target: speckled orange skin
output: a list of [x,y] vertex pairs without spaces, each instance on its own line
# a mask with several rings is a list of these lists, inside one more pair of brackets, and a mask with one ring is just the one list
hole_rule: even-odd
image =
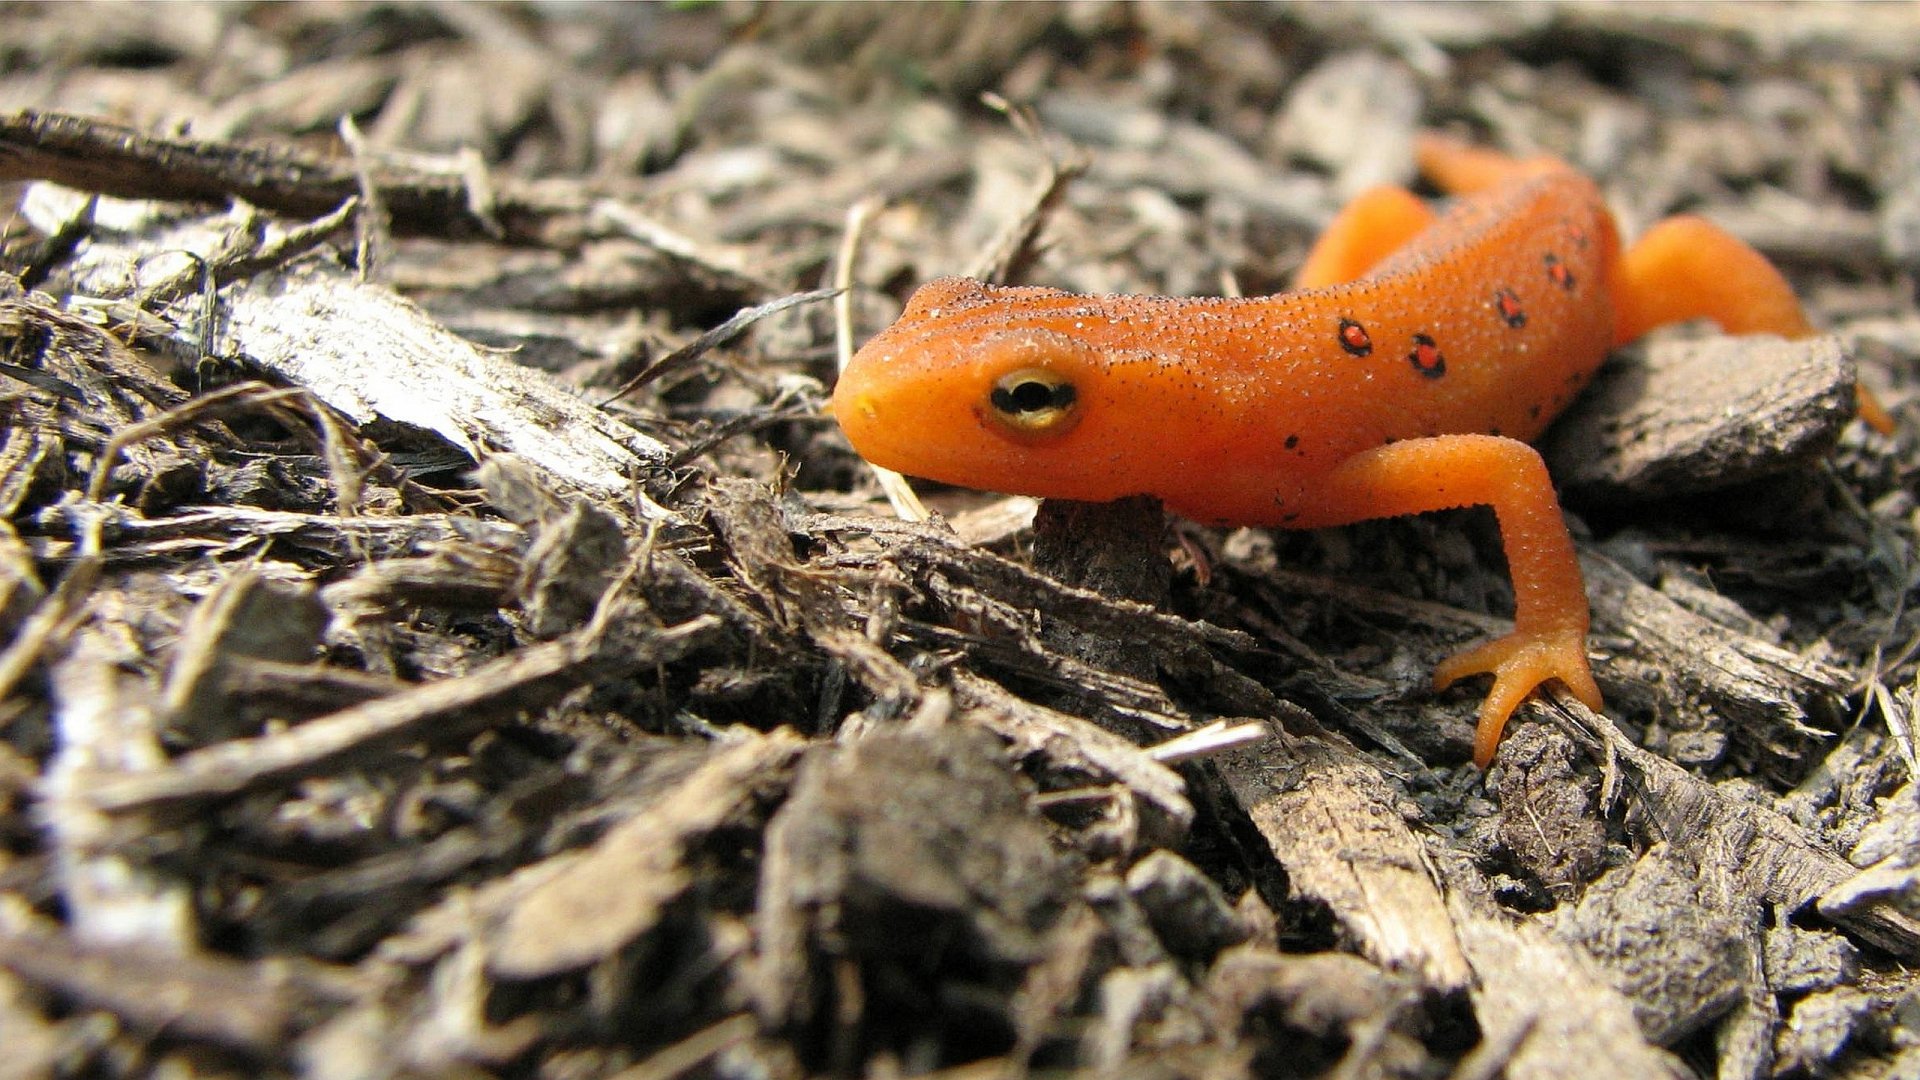
[[[1467,194],[1440,217],[1400,189],[1373,191],[1341,215],[1308,258],[1300,291],[1250,299],[1094,296],[942,278],[917,290],[898,321],[861,348],[839,380],[833,410],[854,447],[870,461],[905,473],[978,488],[1094,502],[1147,493],[1200,522],[1310,528],[1468,505],[1495,507],[1516,588],[1516,632],[1441,664],[1435,683],[1491,672],[1496,684],[1481,710],[1475,761],[1490,761],[1509,712],[1542,681],[1557,677],[1593,709],[1602,705],[1584,654],[1588,612],[1576,558],[1541,458],[1527,445],[1591,378],[1612,345],[1663,321],[1706,316],[1747,331],[1809,332],[1787,285],[1756,252],[1697,218],[1667,222],[1625,256],[1595,184],[1552,159],[1519,161],[1429,136],[1418,146],[1423,171],[1449,190]],[[1078,393],[1072,421],[1041,436],[1020,432],[996,417],[988,397],[998,378],[1021,369],[1042,369],[1072,381]]]
[[[1342,285],[1247,299],[1077,295],[1049,289],[995,287],[964,279],[940,279],[919,289],[898,321],[860,350],[835,392],[835,412],[853,444],[868,460],[914,475],[966,486],[1088,501],[1151,493],[1185,516],[1209,523],[1314,527],[1354,520],[1315,498],[1316,479],[1355,454],[1393,441],[1463,431],[1534,438],[1598,368],[1611,342],[1612,316],[1600,270],[1614,254],[1613,229],[1586,179],[1564,173],[1538,178],[1487,202],[1467,202],[1365,279]],[[1071,432],[1044,442],[1016,437],[983,411],[984,392],[1001,374],[1029,366],[1069,373],[1079,388],[1082,416]],[[1562,235],[1558,242],[1583,289],[1569,292],[1548,284],[1536,248],[1572,221],[1591,237],[1583,249]],[[1494,280],[1531,284],[1526,328],[1512,330],[1493,311]],[[1436,340],[1446,373],[1430,378],[1407,359],[1420,332]],[[1341,318],[1356,320],[1372,337],[1371,356],[1351,356],[1336,340]]]

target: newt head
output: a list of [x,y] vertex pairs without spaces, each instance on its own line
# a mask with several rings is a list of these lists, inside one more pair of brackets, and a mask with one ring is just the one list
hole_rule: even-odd
[[993,491],[1101,501],[1139,492],[1137,484],[1098,467],[1102,448],[1138,444],[1138,432],[1119,429],[1124,413],[1111,398],[1111,355],[1072,330],[1084,298],[1053,289],[996,287],[950,277],[930,283],[914,293],[900,319],[859,350],[839,378],[832,409],[853,447],[870,462],[913,476]]

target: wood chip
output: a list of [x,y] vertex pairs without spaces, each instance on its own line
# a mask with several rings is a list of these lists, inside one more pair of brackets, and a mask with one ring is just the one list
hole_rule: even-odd
[[[294,777],[322,767],[342,756],[425,735],[446,739],[487,722],[486,706],[504,697],[517,709],[525,705],[520,695],[533,685],[589,666],[593,658],[576,636],[530,647],[493,662],[464,677],[426,684],[318,719],[284,732],[218,744],[180,757],[167,766],[139,774],[95,779],[81,797],[105,812],[124,812],[172,803],[227,797],[256,785]],[[702,616],[655,634],[645,644],[646,650],[622,661],[642,667],[678,656],[702,643],[720,624],[714,617]]]
[[1515,923],[1455,896],[1451,904],[1460,947],[1474,975],[1470,992],[1482,1024],[1484,1046],[1508,1048],[1504,1061],[1489,1062],[1495,1073],[1517,1080],[1546,1080],[1565,1076],[1570,1067],[1597,1076],[1627,1076],[1676,1080],[1693,1075],[1678,1060],[1651,1045],[1640,1033],[1630,1003],[1594,972],[1591,962],[1535,925]]
[[1397,797],[1376,770],[1361,760],[1309,741],[1278,738],[1264,745],[1258,754],[1244,752],[1219,758],[1221,773],[1241,810],[1247,814],[1300,895],[1324,907],[1362,954],[1389,971],[1404,972],[1440,992],[1458,991],[1471,985],[1472,976],[1425,848],[1394,804]]
[[1573,498],[1596,502],[1679,497],[1727,488],[1805,465],[1830,450],[1853,414],[1854,364],[1834,336],[1789,341],[1762,337],[1714,337],[1691,339],[1661,338],[1608,363],[1592,385],[1554,426],[1541,445],[1556,481]]
[[[391,291],[318,271],[297,271],[234,294],[228,313],[233,345],[254,362],[311,391],[359,423],[379,421],[410,425],[437,433],[479,461],[497,449],[518,454],[562,484],[605,495],[630,491],[642,466],[664,461],[664,445],[622,424],[542,376],[451,334]],[[346,339],[325,330],[338,325],[354,325],[357,334]]]
[[[557,857],[555,865],[533,864],[523,871],[539,883],[518,893],[499,915],[497,931],[490,936],[489,965],[503,978],[524,980],[548,976],[604,960],[659,924],[663,908],[694,883],[689,851],[722,825],[746,813],[757,802],[781,786],[804,744],[790,732],[782,730],[718,749],[708,761],[655,803],[615,826],[591,848]],[[494,906],[485,895],[475,898],[483,910]]]

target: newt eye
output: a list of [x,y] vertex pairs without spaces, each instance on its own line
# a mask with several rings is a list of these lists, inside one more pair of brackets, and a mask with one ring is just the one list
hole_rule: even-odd
[[1072,382],[1055,372],[1038,368],[1027,368],[1008,373],[997,380],[989,396],[989,402],[995,415],[1017,433],[1038,435],[1062,433],[1076,417],[1077,391]]

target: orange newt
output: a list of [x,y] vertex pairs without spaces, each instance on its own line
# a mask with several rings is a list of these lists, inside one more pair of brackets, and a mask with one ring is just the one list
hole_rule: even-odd
[[[1436,689],[1476,673],[1495,676],[1478,716],[1474,761],[1489,764],[1511,711],[1542,682],[1557,678],[1591,709],[1603,708],[1585,653],[1589,614],[1578,562],[1542,458],[1528,444],[1591,378],[1610,350],[1663,323],[1707,317],[1730,333],[1812,334],[1786,280],[1754,249],[1700,217],[1668,218],[1624,251],[1596,184],[1551,157],[1519,160],[1429,134],[1416,144],[1420,170],[1459,199],[1442,215],[1402,188],[1375,189],[1346,208],[1315,245],[1293,291],[1258,299],[1089,295],[944,277],[917,290],[898,321],[855,354],[835,389],[832,409],[852,444],[869,461],[904,473],[976,488],[1095,502],[1148,493],[1189,518],[1216,524],[1314,528],[1479,504],[1495,508],[1517,600],[1514,632],[1444,661],[1434,672]],[[1884,431],[1887,417],[1863,394],[1862,413]]]

